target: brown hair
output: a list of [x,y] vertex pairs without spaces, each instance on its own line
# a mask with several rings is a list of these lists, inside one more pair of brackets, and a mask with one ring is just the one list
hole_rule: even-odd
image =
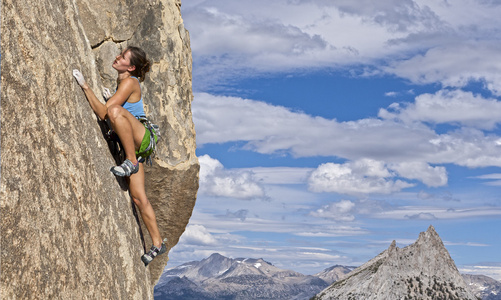
[[145,52],[141,49],[137,47],[132,46],[128,46],[123,53],[130,52],[130,64],[135,66],[136,68],[131,73],[131,75],[136,77],[140,79],[141,82],[144,81],[146,73],[150,70],[150,62],[146,57],[146,56]]

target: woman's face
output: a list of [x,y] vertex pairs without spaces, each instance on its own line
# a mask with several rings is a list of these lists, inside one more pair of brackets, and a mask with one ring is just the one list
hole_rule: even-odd
[[131,71],[130,68],[134,67],[130,65],[130,51],[125,51],[116,56],[116,57],[112,65],[113,68],[120,72]]

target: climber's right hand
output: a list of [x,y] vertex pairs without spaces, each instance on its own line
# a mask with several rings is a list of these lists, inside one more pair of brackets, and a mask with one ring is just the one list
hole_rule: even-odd
[[112,95],[109,89],[107,88],[103,88],[102,93],[103,96],[106,102],[109,98],[111,98]]
[[77,81],[80,86],[83,87],[86,83],[86,82],[83,76],[79,70],[78,69],[74,69],[73,71],[73,75]]

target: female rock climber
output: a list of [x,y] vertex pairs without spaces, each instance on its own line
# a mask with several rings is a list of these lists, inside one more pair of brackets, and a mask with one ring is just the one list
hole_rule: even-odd
[[120,139],[125,153],[125,160],[121,165],[112,167],[110,171],[117,176],[128,177],[129,191],[132,198],[139,209],[144,223],[145,224],[153,242],[151,249],[140,258],[146,266],[157,256],[166,252],[166,246],[160,235],[156,220],[155,213],[145,193],[145,176],[143,164],[137,160],[136,154],[141,152],[149,145],[150,133],[136,117],[145,116],[140,84],[140,79],[142,82],[150,68],[150,63],[144,51],[136,47],[128,47],[114,59],[112,66],[118,73],[117,82],[117,90],[113,96],[108,89],[103,89],[103,96],[107,99],[106,104],[101,103],[87,84],[83,76],[79,70],[73,70],[73,75],[83,90],[91,107],[101,120],[109,119],[113,129]]

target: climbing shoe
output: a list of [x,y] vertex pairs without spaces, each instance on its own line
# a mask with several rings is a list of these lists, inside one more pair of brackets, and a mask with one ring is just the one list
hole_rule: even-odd
[[146,266],[157,256],[162,254],[166,252],[166,247],[165,242],[166,244],[167,239],[164,239],[162,243],[162,244],[161,248],[159,248],[154,245],[152,245],[152,246],[148,253],[142,255],[141,259],[145,265]]
[[117,176],[123,177],[127,177],[138,172],[139,168],[139,162],[138,162],[134,165],[130,160],[126,159],[121,165],[112,167],[110,171]]

